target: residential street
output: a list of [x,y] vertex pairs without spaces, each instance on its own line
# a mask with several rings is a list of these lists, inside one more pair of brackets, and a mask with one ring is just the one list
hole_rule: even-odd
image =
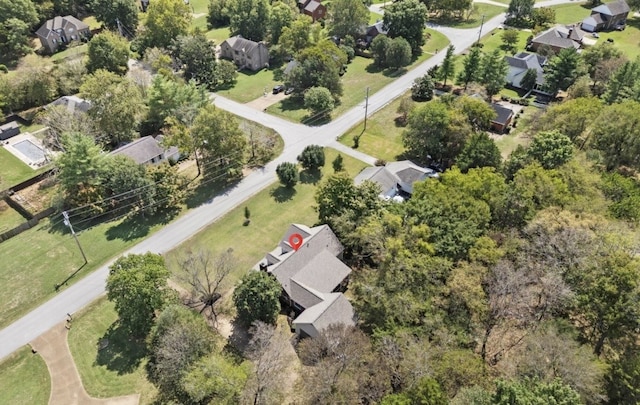
[[[336,138],[364,119],[364,95],[363,91],[361,103],[340,117],[325,125],[313,127],[292,123],[216,95],[214,102],[216,106],[276,130],[284,138],[285,148],[281,155],[262,169],[252,173],[225,194],[216,197],[199,207],[191,210],[142,242],[128,250],[123,254],[151,252],[162,253],[169,251],[272,183],[276,180],[275,169],[278,164],[285,161],[295,161],[296,156],[309,144],[318,144],[334,147],[344,153],[371,164],[376,159],[336,143]],[[70,287],[62,290],[58,295],[4,329],[0,331],[0,360],[65,320],[67,313],[75,313],[104,293],[109,262]],[[438,54],[396,80],[369,98],[369,116],[405,92],[415,79],[423,75],[433,66],[442,62],[446,53],[442,49]],[[457,53],[463,51],[478,39],[479,29],[460,29],[432,26],[449,38]],[[504,21],[504,13],[485,22],[481,33],[487,33],[499,26]],[[553,0],[535,5],[540,6],[566,3],[571,0]]]

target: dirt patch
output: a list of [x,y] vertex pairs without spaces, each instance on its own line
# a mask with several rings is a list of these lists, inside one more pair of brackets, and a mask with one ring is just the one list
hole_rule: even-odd
[[68,330],[66,322],[63,322],[31,342],[32,349],[38,353],[45,361],[51,377],[51,392],[49,400],[50,405],[64,404],[69,405],[138,405],[140,394],[135,394],[126,396],[100,399],[90,397],[84,388],[67,343]]
[[45,179],[14,194],[16,200],[33,214],[43,211],[51,206],[56,189],[52,183],[53,179]]
[[277,94],[273,94],[269,92],[264,95],[245,104],[248,106],[254,108],[258,110],[264,110],[270,106],[277,103],[290,96],[284,94],[284,91]]

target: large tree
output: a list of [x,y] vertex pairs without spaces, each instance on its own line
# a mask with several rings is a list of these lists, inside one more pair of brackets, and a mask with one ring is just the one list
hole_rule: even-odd
[[129,141],[133,139],[135,131],[144,113],[144,105],[139,87],[126,78],[121,77],[113,73],[103,70],[99,70],[90,75],[80,89],[80,95],[91,102],[91,107],[88,112],[90,116],[94,118],[98,127],[114,146],[121,142]]
[[191,7],[182,0],[154,0],[150,2],[145,23],[144,30],[141,35],[142,46],[146,49],[151,47],[168,48],[174,39],[181,35],[186,35],[189,29],[192,18]]
[[[193,82],[185,83],[178,81],[169,79],[161,75],[156,75],[153,80],[147,92],[147,104],[149,108],[145,124],[149,132],[156,132],[165,125],[165,120],[170,117],[174,117],[181,123],[187,126],[192,124],[200,108],[204,107],[209,102],[204,88],[198,86]],[[175,145],[180,147],[184,151],[188,153],[192,152],[193,148],[188,146],[190,139],[185,139],[184,142],[174,142]]]
[[88,44],[87,57],[87,69],[89,73],[93,73],[98,70],[101,69],[121,75],[123,75],[128,71],[129,49],[129,45],[128,41],[119,35],[112,32],[107,31],[94,36]]
[[581,75],[582,69],[580,69],[580,56],[575,49],[571,48],[560,50],[556,57],[552,58],[547,67],[545,73],[545,86],[548,92],[555,93],[560,90],[565,90],[574,83],[577,78]]
[[455,65],[454,54],[455,48],[452,44],[447,48],[445,57],[440,67],[437,72],[438,79],[443,80],[443,85],[446,86],[447,80],[455,75]]
[[277,1],[272,4],[268,28],[270,39],[270,43],[274,45],[278,44],[284,28],[290,26],[294,20],[294,16],[292,8],[284,2],[280,1]]
[[404,38],[400,37],[396,37],[390,41],[386,54],[386,64],[389,68],[394,69],[399,69],[410,64],[412,55],[411,48],[409,44]]
[[245,162],[247,146],[247,139],[243,132],[239,129],[238,122],[232,114],[209,104],[200,110],[193,123],[191,133],[195,147],[202,156],[202,160],[205,167],[204,175],[213,178],[225,176],[232,178],[242,177],[242,168]]
[[506,83],[506,77],[508,70],[508,65],[501,52],[497,49],[490,53],[484,54],[481,61],[481,65],[480,82],[484,85],[488,95],[492,96],[498,93],[503,88]]
[[553,131],[541,132],[535,135],[527,150],[528,155],[539,162],[545,169],[551,169],[556,168],[570,160],[573,156],[573,144],[570,138],[556,130]]
[[463,61],[463,70],[459,73],[458,78],[458,82],[464,84],[465,91],[470,82],[475,82],[479,81],[480,75],[480,66],[482,55],[479,47],[475,46],[472,46],[469,53]]
[[319,42],[313,46],[305,49],[300,52],[297,57],[297,65],[291,71],[286,79],[287,86],[294,88],[296,92],[301,94],[306,90],[312,87],[323,87],[328,89],[335,98],[341,96],[343,90],[340,75],[341,70],[347,62],[347,55],[340,49],[336,46],[334,42],[327,39]]
[[611,76],[608,86],[603,98],[606,102],[610,104],[630,99],[637,100],[640,98],[640,58],[638,58],[634,61],[627,61],[625,62],[615,70]]
[[486,132],[481,132],[472,135],[465,144],[463,149],[457,158],[456,163],[462,171],[466,171],[472,168],[481,167],[490,167],[499,168],[502,160],[500,151],[495,142],[488,136]]
[[409,115],[407,128],[402,135],[404,145],[408,154],[422,161],[434,161],[449,166],[461,151],[468,137],[472,131],[464,114],[440,101],[433,100],[415,108]]
[[30,41],[29,42],[30,30],[38,23],[38,15],[35,6],[31,0],[0,0],[0,54],[9,61],[16,60],[31,50]]
[[333,97],[331,93],[327,88],[321,87],[310,87],[304,94],[304,107],[308,109],[313,117],[329,116],[335,105]]
[[166,281],[170,275],[162,256],[150,253],[145,254],[132,254],[118,258],[109,268],[109,274],[106,285],[108,299],[114,302],[117,313],[118,312],[120,324],[129,330],[135,337],[145,337],[153,325],[155,311],[162,309],[168,300],[169,294],[169,288]]
[[138,26],[138,3],[134,0],[112,0],[108,1],[100,0],[93,0],[91,5],[97,21],[101,22],[106,27],[111,30],[117,31],[121,30],[122,34],[131,38],[135,36]]
[[607,169],[612,170],[622,165],[640,169],[640,145],[637,141],[640,137],[640,117],[637,113],[640,108],[640,103],[633,101],[626,101],[621,103],[612,105],[603,108],[595,121],[598,125],[592,125],[590,143],[593,148],[600,151]]
[[103,176],[102,186],[106,197],[110,198],[108,210],[115,214],[131,212],[138,212],[143,214],[154,212],[155,192],[155,185],[148,177],[144,166],[140,165],[129,157],[120,155],[108,156],[106,163],[105,172]]
[[281,285],[273,276],[262,271],[251,271],[242,278],[240,283],[235,289],[233,293],[233,301],[237,310],[239,319],[246,324],[250,325],[255,321],[260,321],[271,324],[275,324],[277,316],[280,310],[280,304],[279,299],[282,289]]
[[535,0],[511,0],[508,7],[507,12],[509,18],[513,18],[517,24],[526,24],[531,18],[534,12],[534,8]]
[[268,0],[232,0],[228,6],[229,7],[230,21],[229,27],[233,35],[240,35],[245,38],[254,41],[260,41],[264,39],[267,34],[269,25],[270,11],[271,6]]
[[420,54],[422,45],[424,45],[424,32],[426,21],[427,10],[424,4],[417,0],[402,0],[391,4],[387,7],[383,19],[385,28],[388,29],[388,34],[390,38],[401,37],[406,39],[411,46],[414,55]]
[[207,87],[211,90],[218,84],[217,75],[217,66],[214,43],[208,40],[202,32],[197,32],[193,35],[177,37],[171,48],[171,53],[174,60],[184,69],[184,76],[186,80],[193,80],[197,83]]
[[344,38],[348,35],[356,37],[362,34],[363,27],[367,26],[369,19],[369,11],[361,0],[337,0],[330,3],[328,15],[330,33],[340,38]]
[[[105,165],[105,156],[99,146],[97,146],[93,138],[78,132],[72,132],[62,135],[61,140],[62,153],[55,159],[55,163],[58,169],[58,178],[67,196],[73,200],[77,200],[85,189],[100,189],[103,178]],[[82,205],[85,201],[78,201],[78,205]],[[97,192],[98,196],[101,196],[101,192]]]

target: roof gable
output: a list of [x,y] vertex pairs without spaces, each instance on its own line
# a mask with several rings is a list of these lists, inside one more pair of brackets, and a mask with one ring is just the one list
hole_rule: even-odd
[[164,150],[152,136],[145,136],[123,146],[111,152],[112,155],[123,155],[132,158],[136,163],[141,164],[151,161],[150,160],[163,154]]
[[510,109],[495,103],[493,103],[490,105],[492,108],[496,113],[496,118],[491,122],[494,122],[500,124],[506,124],[509,119],[514,115],[513,110]]

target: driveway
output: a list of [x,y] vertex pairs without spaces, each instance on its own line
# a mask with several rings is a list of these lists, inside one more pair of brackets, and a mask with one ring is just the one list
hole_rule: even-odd
[[270,90],[262,96],[245,104],[250,107],[258,110],[263,111],[270,106],[290,96],[284,94],[284,91],[277,94],[273,94]]

